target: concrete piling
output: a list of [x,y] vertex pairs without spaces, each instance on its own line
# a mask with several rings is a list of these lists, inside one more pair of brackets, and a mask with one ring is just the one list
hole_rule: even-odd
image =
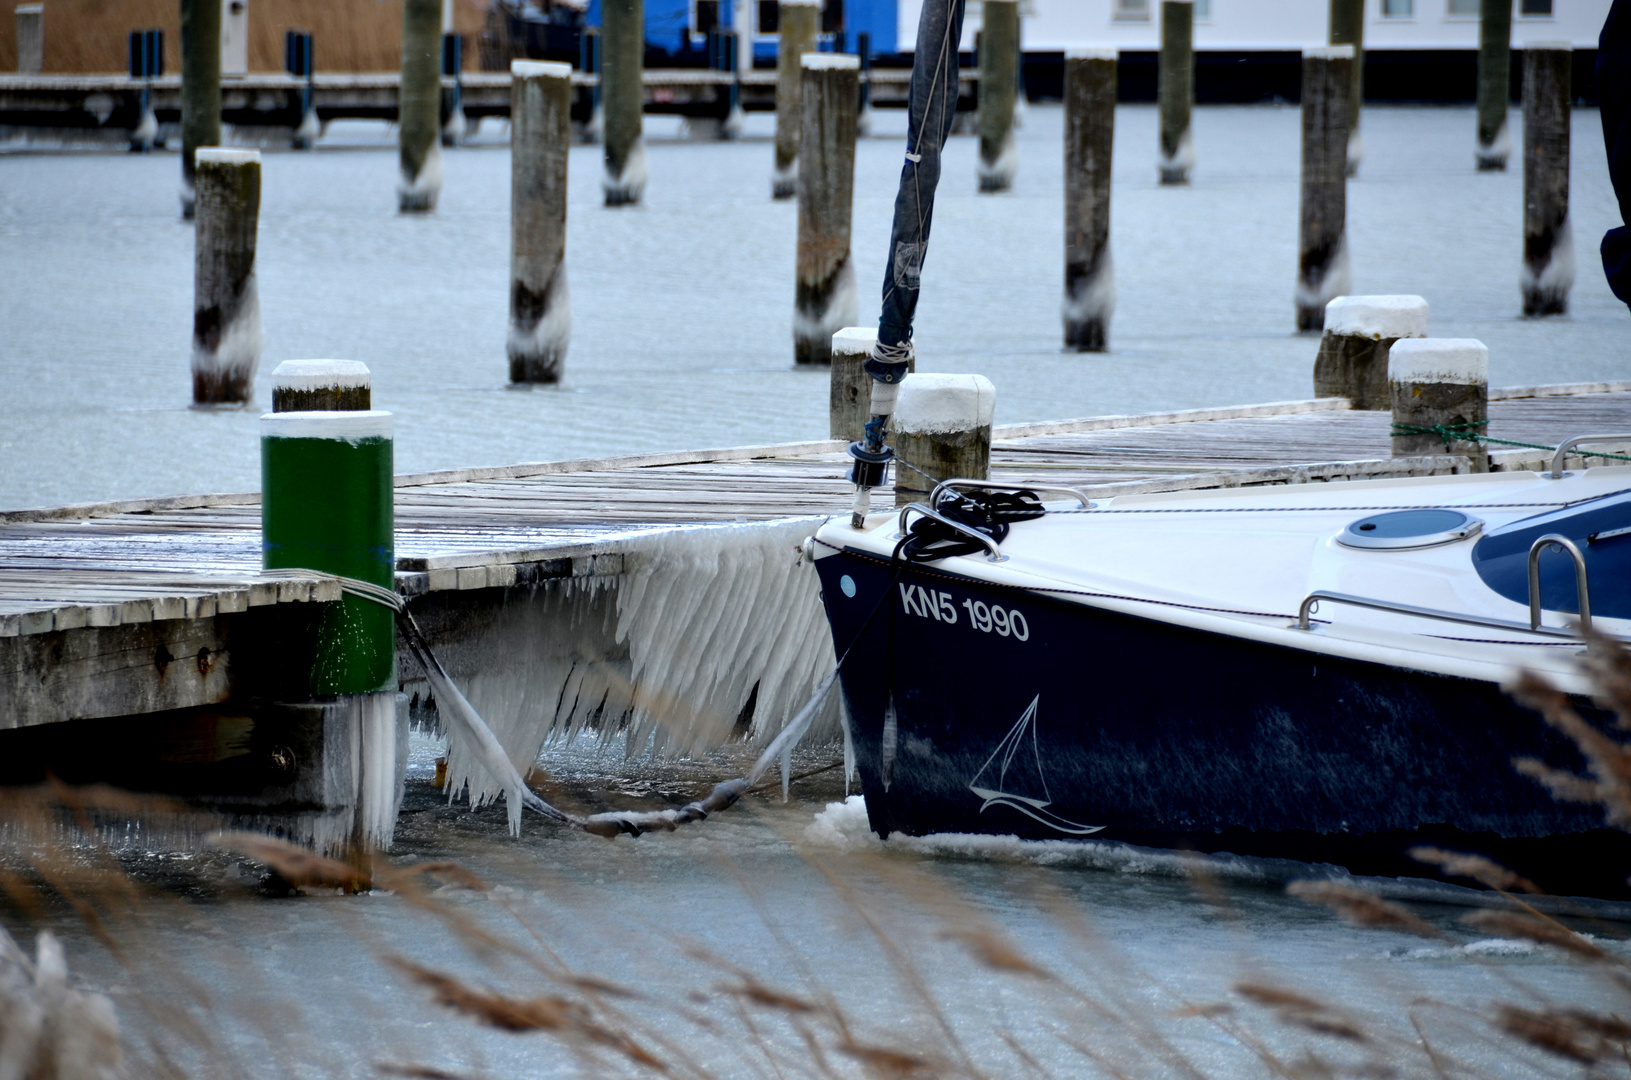
[[819,0],[780,0],[779,11],[778,67],[776,94],[775,156],[772,183],[773,199],[792,199],[797,191],[796,165],[802,128],[801,111],[803,94],[802,56],[816,50],[820,8]]
[[1351,275],[1345,233],[1349,98],[1354,50],[1350,44],[1305,50],[1303,55],[1301,184],[1298,281],[1295,293],[1297,329],[1302,332],[1322,330],[1327,302],[1350,291]]
[[1511,140],[1508,128],[1510,88],[1510,47],[1513,0],[1482,0],[1478,66],[1476,163],[1479,171],[1504,171],[1511,151]]
[[403,0],[401,73],[399,97],[399,209],[403,214],[433,211],[443,182],[440,139],[441,119],[441,44],[442,6],[440,0]]
[[510,309],[507,351],[512,383],[554,383],[560,380],[571,332],[570,297],[564,260],[566,225],[567,166],[570,141],[571,67],[564,63],[512,61],[511,108],[511,237],[512,241]]
[[1194,9],[1193,0],[1163,0],[1161,7],[1161,43],[1158,74],[1158,96],[1160,120],[1160,145],[1159,174],[1161,184],[1187,184],[1194,162],[1194,152],[1191,125],[1194,91],[1193,25]]
[[987,479],[989,474],[991,435],[995,397],[994,385],[982,375],[920,374],[907,375],[901,383],[894,416],[892,440],[897,459],[895,479],[896,506],[926,501],[937,482],[952,478]]
[[1353,49],[1348,99],[1348,126],[1346,172],[1351,177],[1357,174],[1363,154],[1360,124],[1364,89],[1364,32],[1366,0],[1330,0],[1329,19],[1329,43],[1334,46],[1351,45]]
[[1487,454],[1481,443],[1456,436],[1485,434],[1488,420],[1488,349],[1475,339],[1406,338],[1391,347],[1388,372],[1393,427],[1392,456],[1463,453],[1472,455],[1477,463],[1487,468]]
[[1525,47],[1523,90],[1524,130],[1524,246],[1521,282],[1524,316],[1562,315],[1567,313],[1569,294],[1575,279],[1575,261],[1569,210],[1572,46],[1566,42],[1533,42]]
[[1015,109],[1019,80],[1019,0],[984,0],[979,61],[978,118],[980,144],[977,171],[980,191],[987,193],[1006,191],[1011,187],[1019,164],[1014,125]]
[[368,411],[371,407],[371,375],[367,366],[359,361],[313,359],[282,361],[273,373],[272,411],[276,413],[322,411]]
[[1116,306],[1116,292],[1109,231],[1113,139],[1118,60],[1114,50],[1072,50],[1065,56],[1065,277],[1062,310],[1065,348],[1080,351],[1106,351],[1109,322]]
[[829,364],[834,333],[858,320],[858,301],[851,247],[855,153],[859,94],[859,61],[854,55],[811,52],[801,57],[802,87],[800,152],[797,159],[798,218],[795,309],[793,322],[794,354],[796,364]]
[[260,157],[258,151],[200,147],[196,153],[195,306],[191,365],[194,403],[207,404],[249,401],[262,346],[261,324],[255,269],[261,182]]
[[639,203],[647,183],[647,166],[642,131],[644,95],[642,79],[645,37],[643,0],[603,0],[601,38],[601,101],[604,147],[604,174],[602,180],[605,206],[619,206]]
[[219,145],[221,141],[221,32],[222,6],[219,0],[181,0],[180,14],[182,100],[181,139],[182,188],[180,198],[183,218],[192,219],[195,213],[195,154],[198,148]]
[[[876,327],[851,327],[840,329],[831,339],[831,373],[829,403],[829,424],[830,438],[852,442],[863,439],[865,423],[869,420],[873,379],[863,368],[877,342]],[[908,372],[915,371],[915,357],[908,361]]]
[[1392,345],[1400,339],[1425,338],[1430,308],[1423,297],[1411,295],[1382,295],[1378,296],[1345,296],[1334,299],[1326,306],[1323,335],[1314,366],[1314,397],[1347,397],[1355,410],[1390,410],[1389,358]]
[[43,71],[43,4],[39,3],[18,4],[14,11],[17,49],[17,72],[21,74],[37,74]]

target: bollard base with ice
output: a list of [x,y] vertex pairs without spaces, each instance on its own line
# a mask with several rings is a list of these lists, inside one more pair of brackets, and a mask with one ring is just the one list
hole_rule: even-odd
[[1429,308],[1424,298],[1412,295],[1386,295],[1382,296],[1341,296],[1326,305],[1323,334],[1314,367],[1314,397],[1347,397],[1353,409],[1386,411],[1392,407],[1388,380],[1390,350],[1396,341],[1406,338],[1424,338],[1427,333]]
[[1472,339],[1407,338],[1397,341],[1390,350],[1389,377],[1393,430],[1391,451],[1394,457],[1451,453],[1470,455],[1477,471],[1487,471],[1488,455],[1479,441],[1464,436],[1488,434],[1488,351],[1482,342]]
[[908,374],[901,383],[893,420],[893,445],[896,456],[895,490],[897,507],[911,502],[927,502],[936,483],[951,478],[987,479],[995,398],[994,385],[981,374]]

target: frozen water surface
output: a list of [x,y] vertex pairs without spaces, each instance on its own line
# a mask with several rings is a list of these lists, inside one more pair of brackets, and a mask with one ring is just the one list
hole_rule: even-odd
[[[501,126],[488,124],[478,145],[445,155],[447,179],[438,212],[423,218],[395,214],[392,135],[379,125],[335,125],[318,153],[265,153],[259,272],[266,343],[257,400],[265,408],[271,370],[284,358],[362,359],[374,370],[375,405],[397,413],[397,467],[403,471],[826,436],[826,372],[791,369],[795,205],[770,201],[770,117],[756,114],[741,143],[686,142],[664,118],[648,121],[651,182],[643,208],[608,210],[599,205],[599,147],[572,149],[568,253],[575,330],[562,388],[507,389],[508,163]],[[975,139],[955,138],[949,147],[917,326],[921,370],[984,373],[998,387],[997,423],[1308,396],[1316,342],[1292,330],[1300,114],[1295,107],[1201,108],[1195,116],[1197,165],[1191,187],[1157,186],[1155,110],[1137,105],[1118,109],[1112,231],[1119,297],[1108,356],[1062,354],[1061,109],[1036,106],[1019,136],[1021,167],[1012,193],[976,195]],[[177,215],[175,154],[0,155],[0,508],[215,490],[252,490],[258,485],[255,409],[207,411],[188,408],[193,232]],[[1518,319],[1522,172],[1475,173],[1471,109],[1370,109],[1365,116],[1367,160],[1350,190],[1349,232],[1356,292],[1423,294],[1432,305],[1431,334],[1484,339],[1495,385],[1621,377],[1631,373],[1631,315],[1608,291],[1594,256],[1600,235],[1617,220],[1596,111],[1575,112],[1571,211],[1582,268],[1568,319]],[[858,148],[854,245],[863,322],[874,321],[905,117],[879,113],[880,134]]]

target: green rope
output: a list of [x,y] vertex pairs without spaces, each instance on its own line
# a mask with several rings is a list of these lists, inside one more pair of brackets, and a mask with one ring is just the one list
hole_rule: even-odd
[[[1391,430],[1391,436],[1422,435],[1436,435],[1443,441],[1446,451],[1450,451],[1452,442],[1456,440],[1542,450],[1555,453],[1558,447],[1492,437],[1475,430],[1490,423],[1487,419],[1460,424],[1425,427],[1402,423],[1393,423]],[[1631,462],[1631,456],[1604,452],[1591,452],[1576,449],[1577,456],[1600,458]]]

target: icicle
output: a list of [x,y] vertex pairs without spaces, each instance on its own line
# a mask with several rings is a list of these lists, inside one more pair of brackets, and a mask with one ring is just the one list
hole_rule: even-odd
[[881,766],[880,770],[883,789],[887,792],[891,786],[894,761],[897,747],[898,729],[896,711],[892,693],[887,704],[883,723],[881,751]]

